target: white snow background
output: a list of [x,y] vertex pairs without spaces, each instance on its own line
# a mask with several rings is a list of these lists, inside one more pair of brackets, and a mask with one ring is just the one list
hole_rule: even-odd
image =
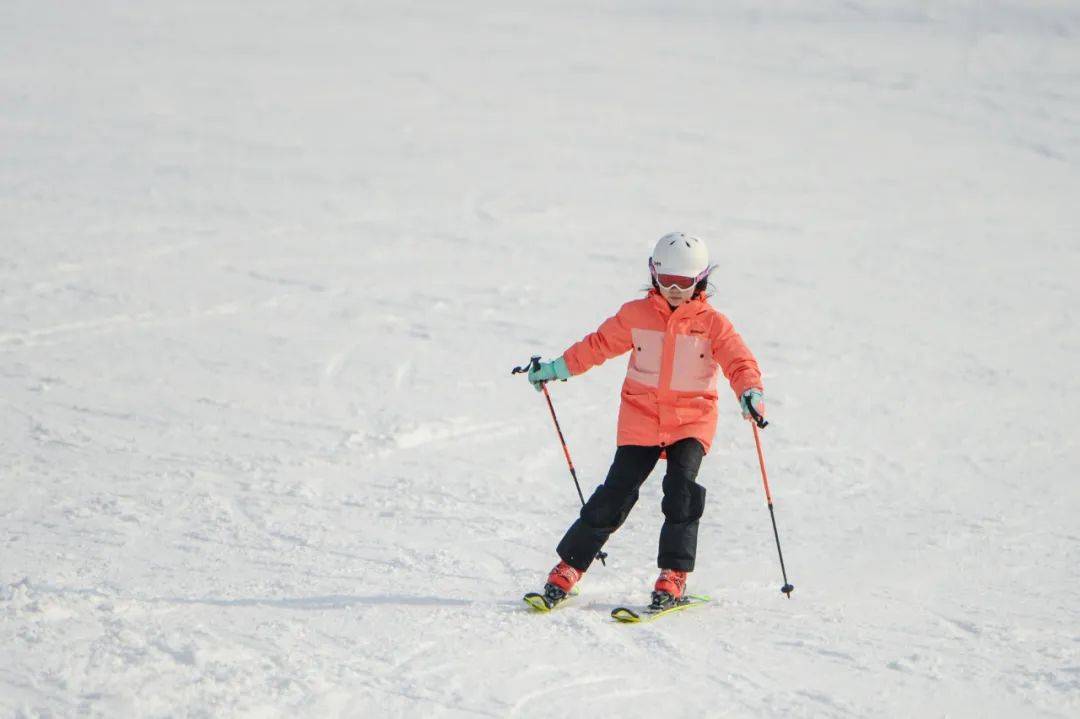
[[[1077,450],[1080,239],[1080,5],[1065,0],[780,2],[162,2],[4,0],[0,19],[0,717],[552,717],[1074,717],[1080,715],[1080,454]],[[612,607],[646,600],[655,572],[660,469],[574,604],[546,617],[525,612],[519,595],[540,586],[578,502],[542,398],[509,370],[535,352],[554,357],[642,289],[654,239],[676,228],[707,237],[717,262],[713,303],[732,318],[763,366],[771,427],[762,434],[794,598],[785,599],[750,429],[724,394],[716,443],[699,476],[709,493],[691,589],[715,596],[714,605],[650,625],[615,625]],[[612,457],[622,359],[551,389],[586,493],[602,480]]]

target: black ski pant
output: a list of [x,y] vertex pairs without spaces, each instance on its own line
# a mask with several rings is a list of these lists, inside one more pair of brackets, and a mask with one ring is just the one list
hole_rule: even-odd
[[580,570],[586,570],[610,536],[623,524],[639,497],[639,488],[651,473],[666,448],[667,466],[662,486],[663,492],[662,509],[665,519],[660,533],[658,559],[658,568],[692,571],[694,567],[699,521],[704,509],[705,489],[695,481],[705,450],[698,440],[689,437],[667,447],[626,445],[618,447],[612,464],[604,483],[596,489],[558,545],[557,552],[563,561]]

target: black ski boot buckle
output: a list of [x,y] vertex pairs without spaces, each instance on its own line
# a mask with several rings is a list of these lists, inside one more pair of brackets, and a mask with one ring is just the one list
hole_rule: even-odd
[[651,597],[652,602],[648,608],[650,612],[662,611],[675,606],[679,603],[670,593],[663,591],[653,591]]
[[550,609],[567,597],[567,593],[561,588],[550,583],[545,583],[543,597],[545,603]]

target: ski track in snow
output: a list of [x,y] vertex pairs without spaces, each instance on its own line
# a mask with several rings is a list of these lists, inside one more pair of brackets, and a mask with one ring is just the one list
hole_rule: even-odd
[[[16,0],[0,30],[3,159],[0,163],[0,490],[0,716],[589,716],[996,717],[1080,715],[1080,616],[1071,599],[1080,563],[1076,380],[1080,166],[1080,13],[1066,2],[785,4],[676,2],[427,5],[262,3],[258,10],[208,3],[102,8]],[[584,335],[644,285],[643,260],[656,237],[677,227],[705,235],[719,260],[713,303],[729,314],[763,364],[772,426],[763,435],[794,599],[784,599],[752,442],[730,397],[700,479],[710,493],[691,587],[716,599],[693,614],[642,626],[613,625],[611,608],[644,602],[653,579],[661,484],[656,475],[573,603],[545,617],[525,612],[519,596],[540,586],[578,503],[543,400],[509,370],[535,352],[550,356]],[[611,459],[623,359],[551,389],[585,493],[601,481]]]

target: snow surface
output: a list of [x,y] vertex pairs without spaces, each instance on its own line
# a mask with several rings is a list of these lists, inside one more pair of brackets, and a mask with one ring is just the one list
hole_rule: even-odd
[[[1066,717],[1080,715],[1080,514],[1077,356],[1080,351],[1080,6],[1064,0],[620,2],[61,2],[4,0],[0,27],[0,716],[312,716]],[[577,502],[543,402],[510,368],[535,352],[555,355],[640,291],[654,238],[676,228],[707,237],[719,262],[713,303],[731,316],[762,363],[772,426],[763,435],[794,599],[785,599],[749,430],[726,395],[715,446],[700,475],[710,494],[691,589],[716,596],[715,606],[647,626],[613,625],[609,609],[645,598],[655,573],[659,472],[572,607],[546,617],[525,613],[518,597],[541,584]],[[551,389],[587,493],[612,460],[621,360]]]

